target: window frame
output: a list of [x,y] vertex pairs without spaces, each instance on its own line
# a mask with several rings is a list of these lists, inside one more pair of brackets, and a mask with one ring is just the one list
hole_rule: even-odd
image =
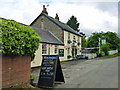
[[70,32],[68,32],[68,40],[70,40]]
[[70,53],[70,48],[67,48],[67,54],[69,57]]
[[55,45],[54,52],[54,54],[58,54],[58,48],[57,47],[59,46]]
[[42,44],[42,55],[46,55],[47,53],[47,44]]

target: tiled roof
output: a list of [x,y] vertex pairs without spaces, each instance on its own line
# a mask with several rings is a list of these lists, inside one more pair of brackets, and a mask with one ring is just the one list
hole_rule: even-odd
[[64,23],[63,23],[56,19],[47,15],[48,14],[42,13],[29,25],[31,26],[40,16],[44,15],[46,17],[51,21],[61,28],[63,30],[65,30],[72,33],[76,34],[80,36],[83,36],[81,34],[77,34],[79,33],[77,32],[71,28],[71,27]]
[[42,30],[41,29],[32,27],[36,32],[36,34],[37,32],[40,37],[40,42],[43,43],[53,44],[58,45],[64,45],[64,43],[52,34],[50,31]]

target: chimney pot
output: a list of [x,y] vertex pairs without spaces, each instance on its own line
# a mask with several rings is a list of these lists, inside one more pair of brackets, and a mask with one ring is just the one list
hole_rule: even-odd
[[41,12],[48,14],[47,9],[46,10],[45,5],[43,5],[43,11]]
[[56,14],[55,19],[59,20],[59,17],[57,13]]

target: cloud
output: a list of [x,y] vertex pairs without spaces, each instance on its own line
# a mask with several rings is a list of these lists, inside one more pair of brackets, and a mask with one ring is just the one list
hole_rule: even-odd
[[[3,8],[1,9],[0,10],[1,14],[0,12],[0,17],[11,19],[13,19],[17,21],[22,23],[29,24],[31,20],[35,17],[37,17],[39,13],[40,13],[42,9],[42,5],[40,4],[39,0],[10,0],[6,1],[2,0],[0,4],[0,8]],[[29,18],[29,19],[27,18],[28,16]]]
[[[70,4],[66,3],[57,3],[59,4],[53,3],[54,4],[50,4],[50,6],[48,10],[50,16],[55,17],[55,15],[56,11],[59,15],[61,21],[65,23],[67,22],[69,18],[73,15],[76,17],[77,17],[77,19],[80,24],[80,30],[86,33],[88,37],[88,32],[94,32],[99,31],[97,32],[104,31],[104,32],[111,31],[116,32],[118,31],[117,27],[118,29],[118,17],[109,12],[110,11],[104,10],[106,11],[99,9],[101,8],[98,8],[97,4],[85,3]],[[117,13],[117,9],[115,12]],[[109,4],[108,2],[107,4]],[[60,7],[61,6],[63,7]]]
[[[90,36],[90,33],[98,31],[110,31],[117,32],[118,30],[118,26],[117,7],[117,3],[103,2],[104,3],[98,2],[79,2],[78,0],[74,1],[76,0],[1,0],[0,7],[1,8],[0,11],[0,17],[11,19],[13,19],[17,21],[28,25],[41,13],[42,9],[42,5],[44,4],[48,5],[49,3],[49,7],[47,7],[48,13],[50,16],[55,17],[56,13],[58,13],[60,20],[61,21],[65,23],[66,23],[71,16],[74,15],[77,19],[80,24],[80,30],[85,33],[86,33],[87,36]],[[113,6],[112,8],[110,7]],[[114,10],[114,14],[113,12]]]

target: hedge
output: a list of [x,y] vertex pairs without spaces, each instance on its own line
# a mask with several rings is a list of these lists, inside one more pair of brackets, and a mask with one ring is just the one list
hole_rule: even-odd
[[17,22],[13,20],[6,19],[2,19],[2,29],[1,27],[2,33],[2,54],[9,55],[30,55],[33,61],[35,51],[38,49],[40,41],[40,37],[39,36],[30,26],[26,26]]

